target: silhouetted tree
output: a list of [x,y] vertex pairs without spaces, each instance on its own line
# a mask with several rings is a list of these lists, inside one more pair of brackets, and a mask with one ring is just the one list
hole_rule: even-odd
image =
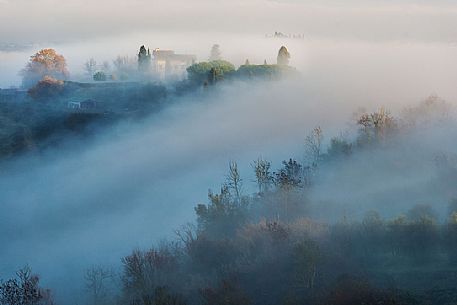
[[271,172],[271,164],[270,162],[260,158],[258,160],[254,161],[253,167],[255,172],[257,184],[258,186],[259,194],[269,191],[270,188],[272,183],[274,182],[274,178]]
[[53,302],[50,291],[39,287],[39,276],[32,274],[31,268],[25,266],[16,273],[17,277],[0,283],[0,305],[35,305],[39,304],[46,305],[52,305]]
[[164,247],[157,249],[151,249],[147,251],[142,251],[136,250],[122,259],[123,267],[123,274],[122,279],[124,291],[124,297],[129,304],[144,305],[154,305],[155,293],[157,288],[169,285],[177,269],[177,257],[170,247]]
[[229,163],[229,173],[226,178],[227,182],[227,185],[232,192],[234,198],[237,203],[241,202],[242,190],[242,180],[239,172],[237,163],[233,161]]
[[96,72],[93,76],[93,80],[96,81],[106,81],[107,79],[107,77],[105,73],[101,71]]
[[145,45],[141,46],[138,55],[138,67],[139,71],[146,72],[150,69],[151,65],[151,54],[149,49],[146,50]]
[[275,182],[280,188],[285,189],[289,189],[298,187],[302,186],[303,179],[302,174],[302,169],[303,169],[302,165],[295,160],[289,158],[289,161],[283,161],[283,167],[279,171],[275,173]]
[[109,290],[109,286],[112,284],[115,275],[113,271],[107,268],[100,266],[93,266],[86,270],[84,277],[86,289],[88,293],[89,299],[89,305],[99,305],[108,304],[113,292]]
[[289,65],[289,61],[291,56],[288,50],[285,46],[283,46],[279,49],[277,59],[277,64],[280,65],[286,66]]
[[322,149],[323,133],[321,128],[319,127],[315,127],[305,139],[305,149],[307,156],[310,161],[312,166],[316,167],[321,160],[322,156]]

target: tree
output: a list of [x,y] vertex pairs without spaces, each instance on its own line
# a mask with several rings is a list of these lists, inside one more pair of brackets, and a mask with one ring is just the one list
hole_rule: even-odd
[[274,178],[271,172],[270,173],[271,164],[270,162],[259,158],[258,160],[254,161],[253,167],[255,171],[256,178],[259,191],[259,194],[263,194],[261,193],[268,191],[271,185],[274,180]]
[[323,133],[321,127],[317,126],[319,127],[315,127],[305,139],[305,148],[307,155],[310,160],[313,167],[316,167],[320,160],[321,160],[322,150]]
[[214,44],[211,49],[209,60],[210,61],[217,61],[222,59],[221,55],[220,46],[218,44]]
[[101,266],[93,266],[86,271],[84,277],[86,283],[86,289],[89,294],[89,305],[95,305],[106,304],[109,296],[108,286],[110,285],[114,278],[114,272],[108,269]]
[[58,96],[63,92],[64,88],[64,82],[49,76],[46,76],[41,80],[33,87],[28,90],[28,94],[34,99],[47,99]]
[[87,74],[91,77],[93,76],[96,70],[97,66],[97,62],[92,58],[88,59],[84,65],[84,69],[85,69]]
[[236,203],[240,203],[241,199],[242,185],[242,180],[240,174],[238,170],[238,167],[236,162],[230,162],[229,165],[229,173],[227,176],[227,185],[229,188],[233,193]]
[[131,75],[135,75],[137,71],[137,66],[134,66],[137,64],[137,60],[136,60],[127,56],[117,56],[117,57],[113,62],[113,64],[115,68],[115,77],[121,80],[128,80]]
[[451,104],[447,102],[443,99],[436,95],[431,95],[426,99],[419,104],[413,107],[407,107],[402,111],[401,116],[401,121],[402,125],[408,127],[413,128],[422,127],[433,124],[447,122],[452,116],[452,108]]
[[93,76],[94,81],[106,81],[107,79],[107,78],[106,74],[102,71],[97,71],[99,72],[96,72]]
[[226,78],[224,77],[236,71],[234,65],[229,62],[222,60],[216,60],[218,61],[204,62],[194,64],[187,68],[188,78],[191,82],[198,84],[203,84],[204,82],[208,82],[212,83]]
[[277,58],[277,63],[278,65],[282,65],[286,66],[289,65],[289,61],[291,56],[290,55],[287,48],[284,46],[282,46],[279,50]]
[[276,176],[275,181],[278,186],[282,189],[289,190],[296,187],[300,187],[302,184],[302,165],[295,160],[289,158],[289,161],[283,161],[283,168],[278,171],[280,172],[275,173]]
[[117,56],[115,60],[113,60],[113,64],[116,70],[121,71],[126,69],[130,69],[131,65],[131,61],[129,57],[127,56]]
[[358,118],[357,123],[360,127],[360,132],[361,134],[358,140],[360,144],[364,142],[380,141],[385,139],[388,134],[393,132],[396,128],[397,124],[395,120],[386,109],[382,107],[377,111],[370,114],[364,113]]
[[39,287],[39,277],[33,274],[30,267],[26,266],[18,271],[15,278],[10,279],[4,282],[0,281],[0,305],[29,305],[44,304],[49,305],[53,304],[52,298],[49,290],[46,290]]
[[170,246],[165,246],[157,249],[151,249],[147,251],[142,251],[136,250],[122,259],[123,271],[122,281],[126,302],[130,304],[147,305],[154,305],[155,293],[158,287],[166,287],[171,281],[171,277],[175,274],[177,266],[177,259],[175,254]]
[[[238,228],[243,224],[244,224],[247,218],[247,209],[249,202],[243,199],[238,201],[233,198],[232,193],[235,186],[233,181],[231,188],[227,184],[223,184],[219,193],[213,193],[210,189],[208,193],[209,204],[199,204],[194,208],[197,215],[198,230],[205,233],[205,235],[215,237],[230,236],[235,233]],[[238,182],[238,188],[241,188],[241,180],[237,173],[231,173]],[[237,193],[241,193],[240,189]]]
[[151,54],[149,49],[146,50],[145,45],[141,46],[138,55],[138,67],[139,71],[146,72],[150,69],[151,63]]
[[195,211],[197,216],[198,230],[203,231],[209,230],[211,231],[215,230],[215,228],[219,226],[224,226],[231,221],[221,221],[227,219],[231,219],[231,217],[234,213],[233,205],[231,203],[231,198],[228,186],[224,184],[222,186],[219,194],[214,194],[212,190],[208,190],[208,198],[210,201],[209,205],[203,204],[199,204],[195,207]]
[[350,155],[352,152],[352,143],[351,143],[345,139],[341,134],[340,136],[331,138],[330,143],[330,145],[327,151],[327,157],[331,159],[332,158],[337,158]]
[[27,88],[31,87],[41,80],[46,76],[61,80],[67,79],[69,75],[65,58],[61,55],[57,53],[54,49],[43,49],[31,57],[25,68],[20,72],[23,77],[23,86]]
[[237,71],[235,75],[239,78],[247,78],[251,79],[254,78],[270,80],[278,80],[284,78],[282,77],[287,77],[291,76],[296,75],[297,71],[288,66],[268,65],[269,64],[257,65],[252,65],[248,62],[245,64],[240,66]]

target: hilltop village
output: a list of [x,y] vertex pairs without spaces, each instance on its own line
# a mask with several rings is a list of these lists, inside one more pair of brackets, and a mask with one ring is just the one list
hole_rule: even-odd
[[4,156],[12,156],[19,152],[40,149],[51,136],[56,141],[62,137],[55,137],[55,134],[74,134],[79,136],[94,133],[93,125],[110,124],[121,119],[138,119],[160,110],[166,105],[177,101],[176,97],[192,94],[202,94],[222,82],[263,80],[272,81],[297,75],[297,70],[289,65],[290,53],[284,45],[278,52],[276,64],[250,64],[249,60],[237,68],[231,63],[223,59],[218,45],[213,45],[208,61],[197,62],[196,56],[176,53],[172,50],[155,49],[151,51],[144,46],[140,47],[138,52],[133,58],[117,56],[112,65],[106,62],[100,65],[93,58],[85,62],[86,80],[72,79],[64,56],[51,49],[44,49],[34,54],[21,72],[22,78],[22,88],[0,89],[0,120],[4,128],[0,134],[0,158]]
[[[50,102],[54,106],[61,105],[72,111],[100,111],[100,105],[104,104],[114,106],[103,109],[105,111],[119,111],[119,108],[133,110],[124,106],[121,100],[127,95],[130,101],[150,100],[156,100],[156,94],[148,96],[152,88],[161,95],[165,92],[179,94],[210,86],[222,81],[255,79],[268,80],[275,80],[298,73],[295,69],[289,66],[290,53],[285,46],[281,47],[278,53],[276,64],[268,64],[265,59],[263,64],[251,64],[248,59],[238,68],[221,57],[220,47],[216,44],[212,47],[208,61],[197,62],[196,56],[189,54],[179,54],[172,50],[158,49],[151,50],[142,45],[135,57],[119,56],[110,63],[106,61],[100,64],[92,58],[86,61],[84,67],[86,74],[86,78],[82,80],[72,78],[63,55],[59,54],[53,49],[45,49],[41,50],[31,57],[25,68],[20,72],[23,78],[21,88],[0,89],[0,102],[25,102],[39,101],[43,103]],[[106,96],[106,91],[117,92],[113,98],[117,101],[111,101],[110,95]],[[128,92],[134,90],[141,96],[132,97]],[[144,95],[142,90],[147,87],[148,94]]]

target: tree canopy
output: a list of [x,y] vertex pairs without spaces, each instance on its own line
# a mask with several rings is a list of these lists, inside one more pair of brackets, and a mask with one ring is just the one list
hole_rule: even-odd
[[291,56],[288,50],[285,46],[281,46],[281,47],[278,52],[277,60],[277,64],[286,66],[289,65],[289,61]]
[[41,80],[46,76],[61,80],[64,80],[68,78],[69,74],[67,67],[66,61],[63,55],[58,54],[54,49],[42,49],[31,57],[25,68],[23,69],[21,73],[23,77],[23,86],[28,88],[34,85]]
[[208,81],[212,81],[214,76],[218,80],[236,71],[234,65],[227,61],[221,60],[214,61],[197,63],[187,68],[188,75],[188,79],[193,82],[198,83],[202,83]]

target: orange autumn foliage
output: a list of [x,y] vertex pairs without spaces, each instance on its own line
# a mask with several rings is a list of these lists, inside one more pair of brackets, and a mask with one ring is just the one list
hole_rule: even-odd
[[64,80],[68,78],[69,74],[67,67],[66,61],[63,55],[58,54],[54,49],[42,49],[30,58],[30,60],[22,71],[23,81],[23,85],[26,87],[30,87],[34,85],[41,80],[46,76],[52,77],[52,78]]

